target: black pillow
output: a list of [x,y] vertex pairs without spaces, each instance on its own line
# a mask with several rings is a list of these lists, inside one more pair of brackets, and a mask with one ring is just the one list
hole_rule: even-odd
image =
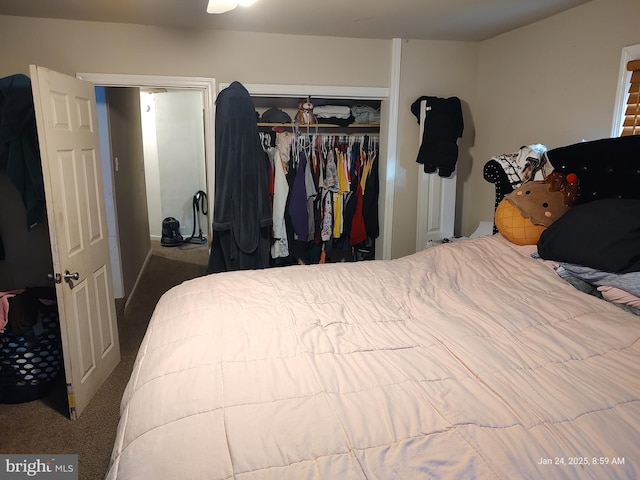
[[624,199],[605,199],[590,202],[573,207],[546,229],[541,235],[537,245],[539,255],[544,259],[581,265],[612,273],[624,273],[640,271],[640,200]]
[[622,137],[608,138],[574,144],[549,150],[547,154],[547,158],[556,171],[564,174],[575,173],[579,178],[582,196],[581,203],[610,198],[640,199],[640,165],[638,161],[640,154],[640,134]]

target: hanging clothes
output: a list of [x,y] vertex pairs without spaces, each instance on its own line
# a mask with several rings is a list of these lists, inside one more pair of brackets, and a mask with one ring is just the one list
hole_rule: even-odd
[[[274,185],[272,193],[273,221],[271,244],[271,256],[274,265],[285,265],[298,262],[309,263],[323,263],[326,259],[326,245],[337,258],[355,259],[373,258],[373,244],[379,233],[377,201],[379,192],[377,171],[378,135],[345,135],[325,134],[295,129],[291,132],[261,133],[262,146],[269,155],[270,163],[274,170]],[[288,192],[283,216],[281,215],[283,199]],[[367,255],[356,254],[357,249]]]
[[349,250],[353,245],[351,235],[353,220],[355,215],[357,202],[356,189],[358,178],[357,163],[360,150],[360,143],[354,143],[354,138],[345,139],[346,142],[344,159],[346,168],[346,175],[347,182],[346,186],[347,190],[344,195],[343,218],[343,224],[342,228],[343,232],[342,240],[339,246],[344,250]]
[[27,76],[19,74],[0,79],[0,171],[5,173],[20,192],[27,211],[27,226],[30,230],[41,221],[45,204],[44,187],[33,101],[31,82]]
[[369,157],[370,161],[369,172],[366,179],[365,187],[363,197],[363,216],[365,223],[365,227],[368,238],[374,239],[378,237],[380,232],[379,223],[379,213],[378,209],[379,191],[379,185],[378,162],[377,160],[378,150],[372,150]]
[[307,202],[308,198],[306,187],[306,173],[307,157],[305,151],[300,151],[298,155],[299,160],[297,166],[293,184],[291,192],[291,196],[289,204],[289,211],[295,235],[295,239],[303,241],[307,241],[309,232],[308,223],[309,218],[308,211],[308,206]]
[[357,152],[359,158],[355,165],[356,173],[356,192],[355,209],[351,225],[350,234],[349,238],[351,246],[353,246],[366,241],[367,237],[366,229],[363,214],[363,193],[360,178],[366,157],[365,152],[361,150]]
[[276,148],[278,149],[280,158],[282,162],[285,174],[288,173],[291,151],[292,144],[293,140],[293,135],[289,132],[285,131],[281,131],[276,133]]
[[324,172],[325,172],[322,188],[322,213],[321,240],[326,242],[331,239],[333,228],[333,195],[339,191],[339,184],[336,165],[333,151],[332,149],[327,152]]
[[422,101],[426,100],[427,113],[421,142],[416,162],[424,165],[424,173],[434,173],[437,169],[439,177],[449,177],[454,172],[458,156],[458,150],[457,139],[463,136],[464,125],[460,99],[456,97],[443,98],[428,96],[421,96],[411,106],[411,111],[420,123],[420,105]]
[[280,156],[280,151],[276,148],[272,147],[267,150],[274,166],[274,180],[273,211],[273,224],[272,229],[273,243],[271,246],[271,257],[275,259],[289,257],[289,252],[285,214],[287,199],[289,192],[289,185],[287,181],[283,163]]
[[215,202],[213,217],[213,239],[207,273],[246,269],[264,268],[270,265],[270,242],[272,219],[268,182],[268,158],[262,147],[258,130],[254,105],[248,92],[241,83],[236,81],[219,93],[216,103]]
[[[42,221],[45,208],[44,184],[40,156],[32,93],[31,82],[27,76],[20,74],[0,78],[0,173],[5,173],[21,194],[22,201],[26,209],[26,227],[30,230]],[[4,248],[0,238],[0,261],[5,258]]]
[[310,240],[314,239],[315,235],[315,200],[317,193],[314,176],[312,172],[312,161],[307,161],[305,168],[305,187],[307,198],[308,231],[308,236],[306,237]]

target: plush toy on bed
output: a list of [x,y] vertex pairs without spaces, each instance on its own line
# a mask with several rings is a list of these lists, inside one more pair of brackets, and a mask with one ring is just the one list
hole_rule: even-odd
[[526,182],[505,197],[498,206],[495,213],[495,223],[498,230],[507,240],[518,245],[533,245],[537,243],[542,232],[580,200],[580,190],[577,176],[572,173],[565,175],[557,172],[553,172],[541,181],[532,181]]

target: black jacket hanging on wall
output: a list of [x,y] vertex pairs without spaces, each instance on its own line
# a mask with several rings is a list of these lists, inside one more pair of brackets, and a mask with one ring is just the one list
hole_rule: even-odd
[[412,112],[420,123],[420,102],[426,99],[427,111],[422,139],[417,159],[417,163],[423,164],[425,173],[433,173],[437,169],[440,177],[449,177],[454,171],[458,156],[457,139],[462,136],[464,127],[460,100],[456,97],[444,98],[424,96],[417,99],[411,106]]
[[[0,79],[0,173],[5,173],[21,194],[21,197],[26,209],[26,225],[29,230],[41,222],[44,210],[45,198],[32,92],[30,79],[26,75],[18,74]],[[0,260],[4,258],[4,250],[0,239]]]
[[246,88],[240,82],[233,82],[230,86],[220,92],[216,101],[215,160],[215,188],[213,220],[213,239],[207,273],[268,267],[270,259],[270,232],[272,220],[268,187],[267,160],[261,144],[257,126],[255,108]]

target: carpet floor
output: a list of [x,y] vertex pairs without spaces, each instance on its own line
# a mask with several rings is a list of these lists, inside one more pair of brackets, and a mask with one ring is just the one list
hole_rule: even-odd
[[[100,389],[80,417],[75,421],[69,420],[63,375],[52,391],[41,399],[26,403],[10,405],[0,404],[0,454],[78,454],[79,466],[79,480],[102,480],[106,474],[117,428],[121,398],[132,370],[136,355],[154,308],[161,295],[172,287],[184,281],[204,275],[205,266],[200,257],[207,258],[201,251],[194,251],[198,258],[183,256],[184,252],[176,250],[172,253],[166,251],[156,254],[155,250],[127,307],[118,317],[121,354],[121,362]],[[181,261],[169,257],[179,255]]]

